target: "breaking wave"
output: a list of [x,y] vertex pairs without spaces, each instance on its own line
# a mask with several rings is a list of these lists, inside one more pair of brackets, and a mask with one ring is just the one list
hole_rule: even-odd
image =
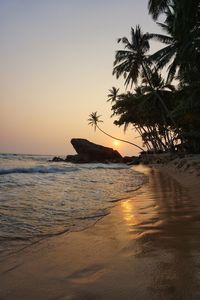
[[50,173],[62,173],[78,171],[80,169],[76,167],[55,167],[49,166],[51,167],[41,166],[33,166],[35,167],[31,167],[25,168],[26,167],[18,168],[0,168],[0,175],[5,175],[15,173],[15,174],[18,173],[26,174],[35,173],[43,173],[41,174]]

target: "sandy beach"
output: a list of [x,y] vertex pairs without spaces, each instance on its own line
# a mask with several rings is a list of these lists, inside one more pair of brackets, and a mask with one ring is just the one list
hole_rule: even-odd
[[110,214],[103,218],[94,225],[80,232],[73,232],[44,240],[9,257],[0,262],[0,300],[65,299],[83,299],[87,300],[98,299],[136,299],[140,300],[147,299],[174,299],[195,300],[200,299],[200,215],[199,195],[200,191],[199,177],[189,185],[180,184],[176,179],[180,176],[171,177],[165,169],[160,170],[155,168],[140,166],[134,168],[146,174],[149,178],[147,183],[135,193],[135,197],[118,202],[112,209]]

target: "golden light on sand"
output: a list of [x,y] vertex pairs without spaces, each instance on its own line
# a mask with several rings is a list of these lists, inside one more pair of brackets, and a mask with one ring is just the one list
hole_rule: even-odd
[[114,140],[113,143],[114,146],[117,147],[120,145],[120,142],[116,140]]
[[135,215],[135,210],[134,205],[132,200],[125,200],[127,201],[122,201],[121,204],[124,219],[128,225],[130,225],[135,224],[136,220]]

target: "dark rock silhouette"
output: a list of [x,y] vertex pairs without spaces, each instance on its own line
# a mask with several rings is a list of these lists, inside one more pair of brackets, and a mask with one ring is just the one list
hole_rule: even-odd
[[132,157],[128,156],[124,156],[123,159],[123,163],[125,163],[131,165],[136,165],[140,163],[140,158],[137,156],[130,156]]
[[61,162],[65,161],[65,159],[58,157],[60,156],[56,156],[51,160],[54,162]]
[[107,163],[111,162],[112,163],[118,163],[123,161],[122,157],[118,151],[114,150],[111,148],[96,144],[89,141],[85,139],[79,138],[74,138],[70,141],[76,151],[78,155],[69,155],[66,157],[66,161],[76,163],[83,163],[100,162]]
[[149,161],[147,161],[146,154],[143,159],[142,156],[133,156],[129,157],[129,156],[122,157],[120,153],[118,151],[111,148],[96,144],[91,142],[86,139],[78,138],[74,138],[70,141],[77,153],[78,154],[73,155],[67,155],[65,159],[58,157],[60,156],[56,156],[50,161],[57,162],[61,162],[84,163],[124,163],[130,165],[136,165],[140,163],[140,162],[145,163],[149,163]]

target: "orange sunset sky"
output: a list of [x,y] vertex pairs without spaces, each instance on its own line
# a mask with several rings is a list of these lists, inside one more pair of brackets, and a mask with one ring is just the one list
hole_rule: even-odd
[[[0,37],[1,41],[0,54],[0,152],[62,155],[69,154],[74,152],[69,140],[74,137],[87,138],[93,142],[116,148],[124,155],[136,155],[138,150],[131,146],[119,144],[114,146],[114,141],[88,126],[87,120],[90,113],[96,111],[101,115],[104,122],[101,126],[106,131],[121,138],[129,139],[136,143],[141,143],[131,127],[124,136],[123,128],[119,128],[113,125],[114,119],[110,119],[111,111],[111,104],[106,102],[108,91],[112,86],[120,87],[121,93],[124,89],[122,80],[117,80],[111,75],[115,52],[120,47],[117,43],[117,38],[124,36],[130,37],[130,28],[140,23],[143,31],[155,32],[159,30],[148,14],[147,7],[147,0],[74,0],[36,0],[32,1],[22,0],[1,0],[0,5]],[[158,45],[153,44],[152,52]]]

